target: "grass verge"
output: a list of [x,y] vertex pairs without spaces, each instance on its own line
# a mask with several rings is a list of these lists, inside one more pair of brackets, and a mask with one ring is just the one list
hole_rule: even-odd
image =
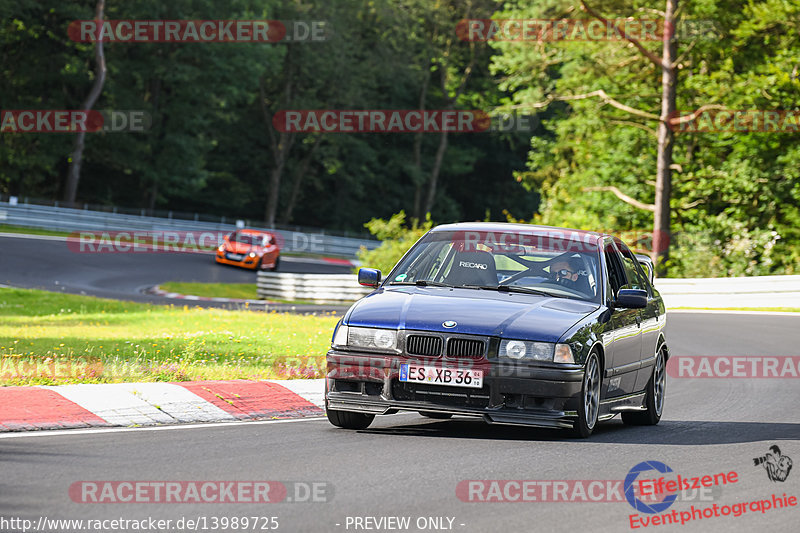
[[258,299],[256,284],[237,284],[209,283],[169,282],[158,285],[163,290],[188,295],[192,295],[204,297],[214,297],[244,299]]
[[69,232],[57,231],[33,228],[27,228],[23,227],[0,224],[0,233],[10,233],[34,235],[57,236],[67,237],[71,234]]
[[175,381],[216,379],[318,378],[324,375],[324,357],[329,345],[331,332],[338,318],[329,314],[315,316],[149,305],[24,289],[0,289],[0,385],[14,385],[148,381]]

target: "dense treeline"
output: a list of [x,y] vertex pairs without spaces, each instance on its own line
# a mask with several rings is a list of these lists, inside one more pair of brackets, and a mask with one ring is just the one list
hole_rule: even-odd
[[[662,42],[645,41],[483,42],[462,41],[456,29],[460,19],[525,19],[662,18],[665,2],[681,20],[675,38],[676,109],[797,110],[800,93],[800,5],[790,0],[607,0],[597,4],[575,0],[442,0],[339,0],[332,2],[289,0],[128,0],[105,2],[105,19],[274,19],[290,21],[325,21],[324,42],[104,44],[107,77],[95,109],[145,110],[153,119],[146,133],[87,133],[77,201],[92,203],[206,213],[337,229],[359,230],[366,221],[404,211],[409,221],[430,215],[433,221],[517,218],[550,224],[620,232],[652,230],[662,72],[649,55],[661,57]],[[672,146],[671,245],[668,266],[670,275],[725,275],[800,272],[800,132],[677,132]],[[71,21],[92,18],[98,1],[0,0],[0,101],[3,109],[77,109],[93,85],[96,65],[94,45],[72,41],[66,31]],[[273,115],[285,109],[421,109],[513,109],[522,114],[539,114],[536,130],[508,133],[281,133],[272,126]],[[0,133],[0,194],[63,199],[73,140],[70,134]]]
[[[518,43],[498,43],[493,68],[506,74],[502,88],[513,92],[516,105],[525,107],[552,100],[547,108],[556,115],[544,122],[548,133],[533,138],[527,170],[518,175],[528,187],[543,194],[538,221],[567,226],[637,230],[652,228],[656,161],[656,130],[661,103],[662,72],[640,49],[626,41],[576,42],[521,48]],[[756,275],[800,272],[800,127],[796,116],[779,132],[736,130],[728,122],[722,131],[694,132],[676,130],[672,157],[671,244],[668,274],[694,276]],[[634,0],[575,1],[569,0],[543,0],[535,2],[507,1],[497,19],[557,19],[565,17],[592,19],[581,7],[598,10],[607,18],[637,17],[661,20],[666,3],[675,6],[680,16],[675,33],[676,55],[676,110],[685,113],[706,109],[800,111],[800,4],[793,0],[662,0],[658,2]],[[641,41],[643,49],[661,58],[662,42]],[[606,95],[576,98],[601,89]]]
[[[154,121],[146,133],[88,133],[77,200],[83,202],[214,214],[337,229],[363,230],[365,221],[405,209],[412,216],[430,210],[436,220],[499,218],[505,208],[521,216],[536,210],[538,193],[526,191],[511,173],[524,167],[530,134],[454,133],[448,135],[431,203],[426,204],[441,139],[437,133],[281,134],[272,127],[271,116],[283,109],[419,109],[492,109],[505,97],[488,72],[492,49],[460,42],[453,31],[455,21],[466,16],[490,16],[492,1],[431,3],[424,0],[315,2],[260,0],[128,0],[105,2],[105,19],[266,19],[325,23],[325,41],[286,43],[104,43],[107,78],[95,109],[146,110]],[[93,44],[70,41],[67,31],[70,21],[92,19],[97,0],[64,1],[3,1],[0,35],[3,58],[0,94],[3,109],[78,109],[96,76]],[[72,144],[71,134],[4,134],[0,148],[0,193],[62,200]]]

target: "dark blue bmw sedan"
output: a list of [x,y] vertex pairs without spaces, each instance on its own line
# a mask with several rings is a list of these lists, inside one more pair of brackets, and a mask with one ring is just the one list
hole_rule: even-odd
[[438,226],[427,233],[411,248],[383,281],[380,270],[360,268],[358,282],[376,289],[353,305],[337,325],[327,357],[326,402],[328,420],[337,427],[365,429],[377,415],[411,410],[435,419],[460,415],[483,417],[486,422],[570,429],[577,437],[589,437],[598,422],[620,414],[626,424],[653,425],[660,421],[664,404],[668,352],[664,332],[666,317],[664,303],[652,284],[652,264],[645,258],[638,259],[618,237],[593,232],[521,224],[465,223]]

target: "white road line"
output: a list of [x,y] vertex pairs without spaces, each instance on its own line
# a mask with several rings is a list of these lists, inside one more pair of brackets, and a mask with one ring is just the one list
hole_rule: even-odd
[[241,421],[219,422],[162,426],[136,427],[100,428],[86,429],[74,429],[31,431],[7,433],[0,433],[0,439],[15,438],[38,437],[78,435],[105,433],[115,433],[145,431],[164,431],[222,427],[228,427],[247,424],[252,425],[259,425],[289,423],[298,422],[327,420],[326,417],[308,417],[306,418],[271,420]]

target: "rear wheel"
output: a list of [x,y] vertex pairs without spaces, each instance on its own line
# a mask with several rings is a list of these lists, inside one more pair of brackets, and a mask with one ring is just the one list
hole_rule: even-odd
[[657,355],[654,369],[646,388],[646,398],[645,402],[646,410],[642,411],[631,411],[622,413],[622,419],[625,424],[632,425],[656,425],[660,420],[663,410],[665,392],[666,386],[665,355],[666,349],[663,343],[659,348]]
[[593,431],[596,425],[598,416],[600,399],[601,373],[599,359],[596,352],[592,351],[589,355],[586,362],[580,397],[580,401],[578,407],[578,417],[574,424],[572,432],[575,437],[582,438],[588,438]]
[[420,411],[419,414],[426,418],[437,419],[450,419],[453,415],[449,413],[429,412],[425,411]]

